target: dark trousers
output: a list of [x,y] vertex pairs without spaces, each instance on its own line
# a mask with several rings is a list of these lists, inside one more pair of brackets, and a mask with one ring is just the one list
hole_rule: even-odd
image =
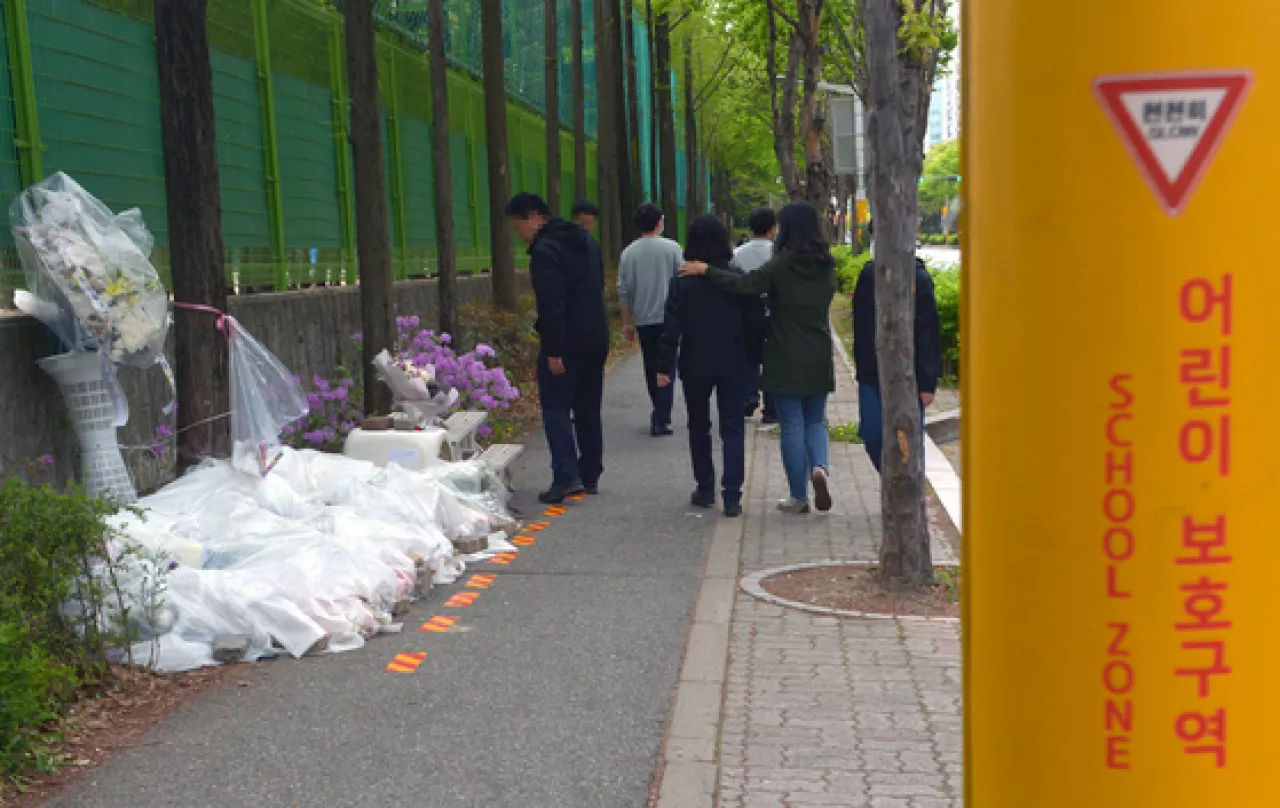
[[571,483],[579,480],[588,485],[597,483],[603,471],[603,435],[601,413],[605,366],[608,354],[608,345],[582,349],[564,357],[565,373],[558,375],[551,374],[546,356],[540,356],[538,380],[544,427],[550,452],[554,483]]
[[[883,431],[883,409],[880,388],[872,385],[858,384],[859,406],[859,435],[862,439],[866,450],[877,472],[882,471]],[[924,427],[925,407],[922,400],[920,404],[921,424],[921,441],[920,450],[923,455],[924,448]]]
[[662,388],[657,385],[657,374],[664,374],[675,379],[674,367],[663,367],[660,358],[660,342],[664,325],[654,325],[638,326],[637,331],[642,351],[644,370],[648,392],[652,404],[651,427],[665,427],[670,425],[674,398],[674,384]]
[[713,447],[711,432],[711,394],[715,393],[724,467],[721,483],[724,503],[728,504],[740,502],[745,473],[745,404],[754,380],[749,376],[681,377],[688,415],[689,443],[694,476],[699,492],[715,492],[715,467],[712,453]]

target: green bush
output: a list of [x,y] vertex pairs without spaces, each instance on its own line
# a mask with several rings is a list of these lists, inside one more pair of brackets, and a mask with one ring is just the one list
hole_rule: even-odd
[[858,278],[862,270],[871,259],[871,255],[869,250],[854,254],[850,246],[844,245],[831,248],[836,262],[837,288],[839,292],[849,294],[853,292]]
[[949,234],[947,237],[947,244],[953,246],[959,246],[959,234]]
[[106,590],[102,576],[89,576],[91,566],[109,557],[106,545],[112,533],[104,521],[119,509],[109,502],[91,499],[76,490],[62,494],[48,487],[33,487],[15,477],[0,482],[0,776],[11,776],[38,762],[44,734],[74,696],[78,687],[99,682],[107,673],[107,646],[129,643],[131,636],[108,637],[105,631]]
[[960,270],[953,266],[938,268],[930,266],[929,271],[934,282],[940,325],[943,368],[944,375],[954,375],[958,373],[960,350],[960,318],[961,284]]

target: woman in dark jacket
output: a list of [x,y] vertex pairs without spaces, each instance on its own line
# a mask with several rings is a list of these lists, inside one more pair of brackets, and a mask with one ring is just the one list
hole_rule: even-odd
[[828,395],[836,389],[828,311],[836,288],[833,260],[816,211],[808,202],[786,204],[781,210],[774,258],[750,274],[738,275],[704,262],[691,262],[682,267],[681,275],[703,275],[720,290],[749,298],[768,294],[770,313],[760,388],[774,395],[782,430],[781,447],[790,496],[777,507],[788,514],[809,512],[809,485],[812,481],[815,507],[824,512],[833,506],[828,484],[829,456],[825,409]]
[[[666,305],[659,366],[672,367],[679,353],[678,370],[683,386],[688,416],[690,453],[697,487],[690,500],[696,506],[709,508],[715,506],[715,470],[712,451],[710,399],[715,392],[724,467],[721,481],[725,516],[741,515],[741,490],[745,475],[745,403],[754,386],[754,368],[759,366],[765,323],[764,303],[758,298],[737,297],[719,290],[706,278],[689,276],[673,280]],[[701,262],[740,277],[741,271],[729,268],[732,257],[729,231],[717,217],[705,214],[692,221],[686,242],[685,260]],[[658,383],[665,387],[673,381],[666,375],[658,375]]]

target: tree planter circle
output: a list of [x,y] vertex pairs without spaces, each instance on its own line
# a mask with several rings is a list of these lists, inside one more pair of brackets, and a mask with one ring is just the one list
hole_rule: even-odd
[[759,600],[778,606],[823,616],[879,620],[895,620],[949,624],[959,624],[959,618],[943,616],[898,615],[874,612],[830,608],[782,598],[765,590],[763,584],[768,579],[797,572],[834,567],[872,569],[879,565],[874,563],[829,560],[821,562],[800,564],[760,571],[743,577],[740,582],[741,590]]

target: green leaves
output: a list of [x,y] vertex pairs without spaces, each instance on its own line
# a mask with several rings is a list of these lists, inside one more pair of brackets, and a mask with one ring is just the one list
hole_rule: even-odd
[[959,194],[960,180],[961,141],[958,139],[934,146],[926,156],[918,196],[918,205],[921,216],[927,217],[941,214],[943,207]]

